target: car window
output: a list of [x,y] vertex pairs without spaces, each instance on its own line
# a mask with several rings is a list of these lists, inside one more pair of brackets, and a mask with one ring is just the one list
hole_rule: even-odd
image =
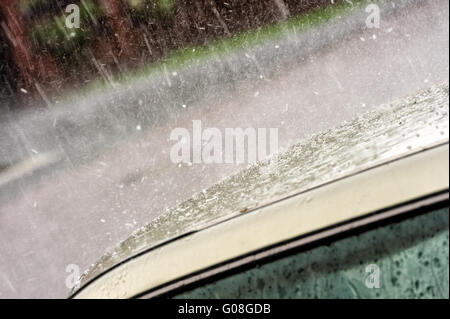
[[358,298],[387,298],[391,299],[400,298],[445,298],[449,295],[447,271],[448,267],[448,250],[439,248],[446,245],[449,236],[448,207],[381,227],[355,235],[274,261],[246,270],[177,295],[174,298],[188,299],[192,298],[203,299],[211,298],[234,299],[285,298],[323,298],[327,299]]

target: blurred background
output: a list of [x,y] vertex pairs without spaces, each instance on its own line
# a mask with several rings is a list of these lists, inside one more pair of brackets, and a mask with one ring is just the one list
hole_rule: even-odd
[[[300,1],[292,0],[250,0],[246,1],[232,0],[227,1],[207,0],[2,0],[0,11],[0,20],[2,24],[0,30],[0,65],[1,85],[0,98],[4,103],[6,99],[14,100],[10,104],[13,108],[35,106],[44,103],[69,90],[79,89],[100,76],[104,81],[112,81],[125,72],[138,69],[169,56],[173,52],[189,46],[203,45],[224,37],[229,37],[253,29],[272,24],[285,18],[341,1],[317,0]],[[71,13],[65,10],[69,4],[77,4],[80,10],[80,28],[68,29],[65,24],[66,17]]]

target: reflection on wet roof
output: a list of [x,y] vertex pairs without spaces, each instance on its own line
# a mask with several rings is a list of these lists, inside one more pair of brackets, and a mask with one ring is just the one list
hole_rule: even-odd
[[408,153],[416,151],[449,138],[449,86],[448,82],[415,93],[404,99],[379,107],[374,111],[359,117],[336,128],[314,135],[291,147],[285,152],[275,156],[264,162],[256,164],[200,193],[164,214],[134,234],[108,253],[83,276],[82,285],[118,263],[143,251],[188,232],[200,229],[206,225],[239,215],[243,211],[248,211],[272,200],[310,189],[325,183]]

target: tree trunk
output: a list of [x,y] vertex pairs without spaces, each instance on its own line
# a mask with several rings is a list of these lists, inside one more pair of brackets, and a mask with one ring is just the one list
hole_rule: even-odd
[[122,0],[99,0],[104,8],[110,22],[110,26],[112,29],[118,46],[120,51],[118,55],[122,58],[128,58],[133,57],[135,52],[134,37],[132,29],[132,25],[127,16],[125,10],[124,5]]
[[14,65],[18,74],[16,81],[16,85],[31,88],[33,83],[33,76],[36,72],[36,64],[33,57],[34,57],[28,40],[27,39],[25,28],[22,18],[17,5],[19,1],[11,0],[2,0],[2,4],[0,8],[1,13],[5,20],[1,22],[1,26],[6,37],[9,42],[9,46],[11,53]]
[[18,6],[19,1],[13,0],[2,0],[2,4],[0,7],[0,14],[5,20],[0,22],[3,33],[6,37],[13,66],[14,72],[13,85],[18,94],[20,102],[27,104],[32,101],[38,95],[42,96],[42,87],[46,83],[39,83],[53,80],[58,78],[58,70],[50,57],[42,55],[35,54],[32,49],[26,26]]

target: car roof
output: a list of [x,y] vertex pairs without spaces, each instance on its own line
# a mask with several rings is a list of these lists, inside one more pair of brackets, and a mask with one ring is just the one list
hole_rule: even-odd
[[77,289],[84,287],[110,269],[148,250],[160,247],[211,226],[240,216],[273,202],[320,186],[393,160],[448,141],[449,133],[448,124],[449,96],[449,84],[445,82],[425,90],[421,90],[405,98],[379,107],[374,111],[358,117],[337,127],[312,136],[294,145],[287,150],[263,162],[253,165],[237,174],[226,179],[168,211],[132,235],[106,254],[83,275]]

